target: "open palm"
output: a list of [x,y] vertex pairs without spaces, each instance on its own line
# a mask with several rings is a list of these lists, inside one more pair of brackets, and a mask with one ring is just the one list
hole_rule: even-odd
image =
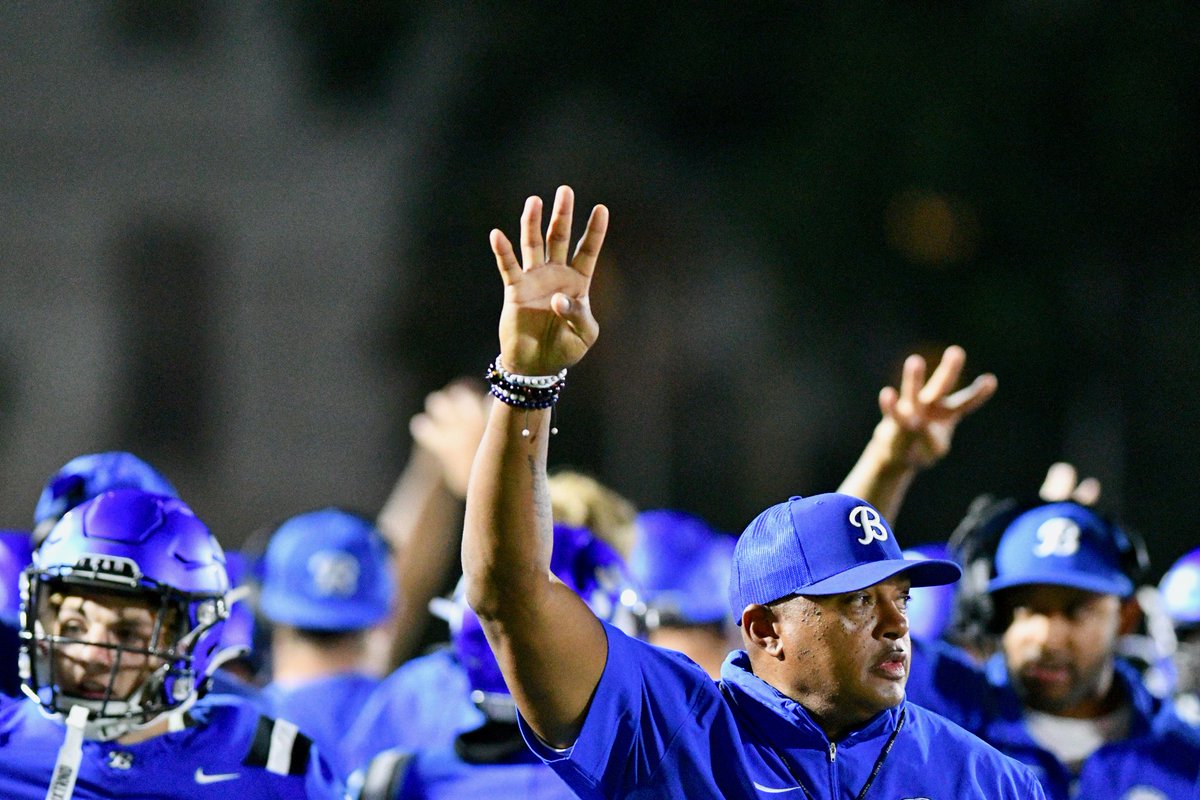
[[528,198],[521,219],[521,259],[519,263],[510,240],[499,230],[491,231],[490,241],[505,288],[505,298],[499,326],[502,365],[509,371],[525,375],[549,375],[578,362],[597,339],[600,327],[592,314],[588,294],[595,265],[607,230],[608,212],[602,204],[593,208],[586,229],[572,257],[569,250],[574,198],[571,188],[562,185],[557,191],[545,239],[542,235],[542,201],[537,197]]

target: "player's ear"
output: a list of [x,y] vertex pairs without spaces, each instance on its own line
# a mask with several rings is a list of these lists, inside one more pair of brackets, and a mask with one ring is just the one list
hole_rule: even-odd
[[779,618],[775,610],[768,606],[757,604],[750,604],[743,611],[742,617],[743,637],[748,646],[777,659],[782,657],[783,650],[779,627]]

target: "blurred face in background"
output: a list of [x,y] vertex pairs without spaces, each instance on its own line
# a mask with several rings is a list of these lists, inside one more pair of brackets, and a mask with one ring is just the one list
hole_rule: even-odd
[[1108,710],[1109,691],[1112,686],[1117,639],[1128,627],[1126,606],[1117,595],[1096,593],[1069,587],[1044,584],[1035,584],[1001,590],[996,597],[997,610],[1008,622],[1002,638],[1002,646],[1013,687],[1027,708],[1061,716],[1087,718],[1098,716]]

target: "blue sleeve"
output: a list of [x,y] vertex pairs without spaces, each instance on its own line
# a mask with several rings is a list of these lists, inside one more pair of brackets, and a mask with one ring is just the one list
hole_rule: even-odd
[[[684,656],[636,640],[605,623],[608,645],[606,664],[588,710],[580,735],[571,747],[560,752],[544,744],[520,718],[521,733],[533,751],[559,774],[582,799],[624,796],[651,785],[666,796],[700,796],[686,788],[713,785],[714,758],[729,760],[728,742],[724,748],[720,743],[732,735],[720,690],[707,674]],[[662,766],[669,751],[669,767]]]

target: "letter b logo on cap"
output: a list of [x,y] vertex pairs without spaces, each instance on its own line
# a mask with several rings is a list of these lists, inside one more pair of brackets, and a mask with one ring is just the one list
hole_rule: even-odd
[[1058,556],[1063,557],[1074,555],[1079,549],[1081,530],[1078,524],[1071,519],[1060,517],[1056,517],[1048,520],[1040,525],[1036,532],[1038,542],[1033,551],[1034,555],[1040,557]]
[[875,509],[865,505],[856,507],[849,513],[849,522],[854,526],[863,530],[864,534],[862,538],[857,539],[858,544],[867,545],[874,541],[885,541],[889,536],[879,514]]

